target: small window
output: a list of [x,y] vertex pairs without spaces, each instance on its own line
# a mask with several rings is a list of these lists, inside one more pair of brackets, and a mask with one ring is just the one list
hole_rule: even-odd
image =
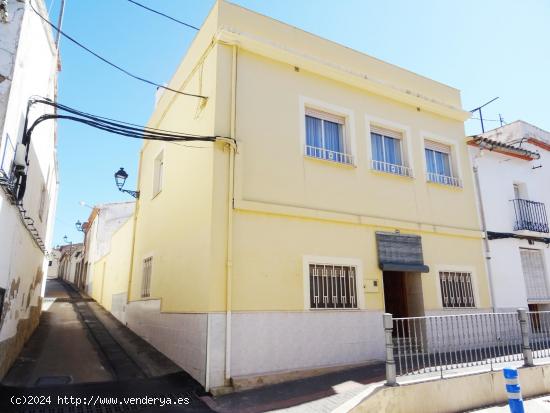
[[306,122],[306,141],[305,154],[310,157],[327,160],[339,163],[349,164],[353,164],[353,158],[348,147],[345,134],[345,118],[343,117],[311,109],[306,109],[305,124]]
[[355,266],[331,265],[309,264],[309,271],[310,297],[310,308],[315,309],[358,308],[357,299],[356,270]]
[[453,166],[451,156],[451,150],[450,146],[431,141],[425,141],[425,151],[427,171],[427,180],[430,182],[459,187],[461,185],[460,181],[453,172]]
[[153,188],[153,198],[162,191],[163,184],[164,166],[164,153],[163,151],[155,158],[154,165]]
[[150,287],[152,271],[153,257],[147,257],[143,262],[142,274],[141,297],[143,298],[150,297]]
[[472,281],[472,277],[471,273],[465,272],[439,272],[440,284],[443,308],[471,308],[475,307],[475,302]]
[[411,169],[405,165],[403,153],[403,142],[401,133],[388,130],[371,125],[372,168],[374,170],[406,176],[412,176]]

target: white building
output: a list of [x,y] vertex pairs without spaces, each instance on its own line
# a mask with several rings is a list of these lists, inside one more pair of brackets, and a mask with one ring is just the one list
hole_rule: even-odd
[[135,206],[135,201],[126,202],[112,203],[96,205],[90,215],[87,222],[82,226],[85,230],[84,253],[84,265],[81,277],[75,284],[90,296],[92,293],[94,270],[94,264],[110,253],[112,236],[133,214]]
[[513,123],[470,138],[470,151],[477,177],[480,210],[487,234],[486,252],[489,274],[491,278],[493,305],[496,310],[515,309],[519,307],[528,307],[533,310],[545,310],[549,308],[550,300],[550,238],[548,220],[548,207],[550,200],[550,133],[522,121],[517,121]]
[[60,248],[60,252],[61,254],[59,264],[58,277],[72,284],[76,284],[83,269],[84,262],[84,258],[83,254],[84,246],[82,243],[65,245]]
[[49,257],[47,276],[48,279],[53,279],[58,278],[59,274],[59,267],[61,255],[61,251],[59,248],[55,248],[50,252]]
[[[36,95],[55,100],[57,87],[58,53],[50,29],[31,9],[27,1],[7,0],[7,9],[2,2],[0,9],[0,301],[2,305],[0,313],[0,377],[4,375],[39,321],[42,291],[49,260],[46,255],[51,243],[58,187],[58,174],[56,158],[56,123],[52,120],[43,123],[35,131],[30,142],[23,140],[25,120],[32,122],[39,116],[52,110],[39,105],[32,106],[27,114],[27,105],[30,97]],[[43,15],[47,15],[43,0],[33,0],[34,5]]]

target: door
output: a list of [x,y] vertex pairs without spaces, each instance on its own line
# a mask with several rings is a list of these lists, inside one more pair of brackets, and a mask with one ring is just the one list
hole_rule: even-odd
[[384,291],[385,312],[391,313],[394,318],[404,317],[408,317],[407,292],[405,276],[405,272],[396,272],[384,271],[383,275]]

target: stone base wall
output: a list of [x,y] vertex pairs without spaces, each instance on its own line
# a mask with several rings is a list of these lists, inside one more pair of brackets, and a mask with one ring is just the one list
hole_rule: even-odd
[[15,335],[5,340],[0,342],[0,378],[4,377],[18,356],[26,342],[30,338],[37,326],[38,326],[41,312],[42,299],[40,296],[38,304],[39,305],[30,307],[29,313],[29,317],[18,321],[17,327],[17,331]]

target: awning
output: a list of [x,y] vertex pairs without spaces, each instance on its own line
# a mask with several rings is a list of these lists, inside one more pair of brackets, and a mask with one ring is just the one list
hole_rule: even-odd
[[382,263],[380,268],[384,271],[407,272],[417,272],[426,273],[430,271],[428,266],[426,265],[405,264],[387,263]]
[[376,237],[378,252],[379,267],[384,271],[420,272],[424,273],[429,271],[429,267],[424,264],[421,237],[417,235],[381,232],[376,232]]

